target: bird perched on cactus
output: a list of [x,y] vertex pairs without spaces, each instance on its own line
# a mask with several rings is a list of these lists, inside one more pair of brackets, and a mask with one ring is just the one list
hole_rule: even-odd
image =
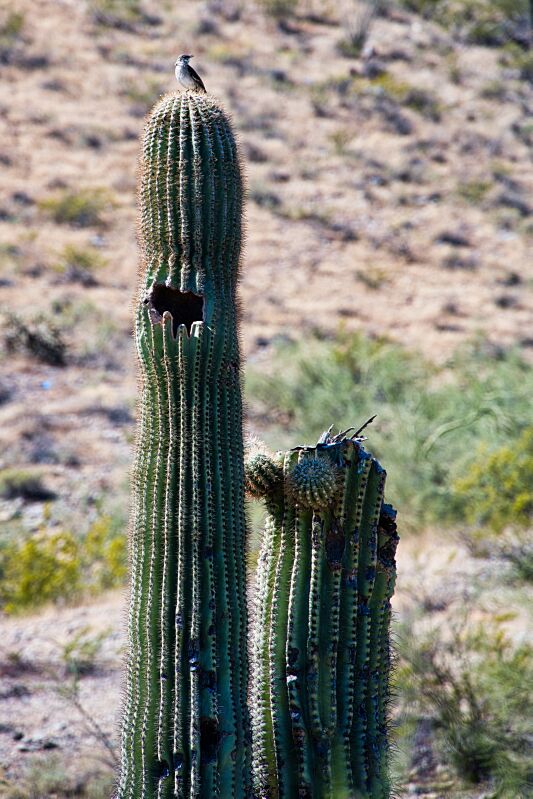
[[206,89],[202,80],[196,71],[190,66],[189,61],[193,56],[191,55],[181,54],[175,63],[175,74],[177,80],[185,89],[200,92],[206,93]]

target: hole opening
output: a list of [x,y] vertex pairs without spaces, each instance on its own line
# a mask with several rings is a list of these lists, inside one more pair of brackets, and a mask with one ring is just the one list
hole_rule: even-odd
[[145,301],[149,308],[153,324],[161,321],[164,313],[169,312],[172,317],[172,332],[176,337],[179,326],[185,324],[188,335],[190,335],[192,324],[197,321],[203,321],[204,297],[190,292],[185,292],[160,284],[156,284]]

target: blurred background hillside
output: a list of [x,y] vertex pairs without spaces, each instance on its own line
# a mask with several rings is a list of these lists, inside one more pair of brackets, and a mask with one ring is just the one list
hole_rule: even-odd
[[[242,270],[242,331],[249,430],[274,449],[315,440],[325,426],[358,426],[376,412],[367,444],[389,471],[389,500],[399,507],[402,531],[394,634],[397,643],[395,779],[399,796],[523,799],[533,795],[532,656],[526,613],[532,597],[533,423],[531,419],[533,323],[532,277],[533,117],[531,11],[526,0],[282,0],[183,2],[136,0],[0,0],[0,796],[12,799],[110,797],[121,699],[127,557],[128,475],[134,437],[136,381],[131,329],[137,264],[135,191],[138,144],[145,115],[162,93],[176,90],[173,67],[177,54],[189,52],[209,91],[221,99],[235,121],[248,180],[247,241]],[[262,512],[251,505],[253,559]]]

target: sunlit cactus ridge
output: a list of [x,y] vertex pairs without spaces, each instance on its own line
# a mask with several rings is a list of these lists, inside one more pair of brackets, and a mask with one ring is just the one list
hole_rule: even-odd
[[136,458],[134,467],[131,531],[131,588],[128,655],[118,799],[210,798],[240,799],[250,795],[249,726],[247,719],[247,629],[245,595],[245,560],[246,540],[239,343],[236,322],[236,287],[241,243],[242,181],[235,140],[227,117],[212,98],[189,93],[164,96],[147,120],[142,149],[139,187],[141,267],[135,334],[139,362],[140,392]]

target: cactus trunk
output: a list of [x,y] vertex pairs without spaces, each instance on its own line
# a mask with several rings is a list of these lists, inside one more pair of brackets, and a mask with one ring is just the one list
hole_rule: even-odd
[[131,593],[129,617],[129,651],[122,735],[122,759],[117,799],[247,797],[250,767],[248,754],[245,568],[246,531],[244,505],[240,362],[236,316],[236,289],[241,241],[242,190],[240,168],[234,138],[227,118],[211,98],[190,93],[165,96],[148,119],[141,158],[140,207],[140,239],[142,258],[135,333],[140,369],[140,415],[133,480],[133,506],[131,530]]
[[285,453],[283,475],[277,483],[264,481],[268,518],[258,568],[255,617],[252,639],[252,700],[253,756],[256,793],[259,799],[367,799],[385,799],[389,796],[387,711],[391,660],[389,639],[390,601],[394,587],[396,535],[395,512],[383,502],[385,472],[357,441],[327,436],[316,448],[300,448]]

